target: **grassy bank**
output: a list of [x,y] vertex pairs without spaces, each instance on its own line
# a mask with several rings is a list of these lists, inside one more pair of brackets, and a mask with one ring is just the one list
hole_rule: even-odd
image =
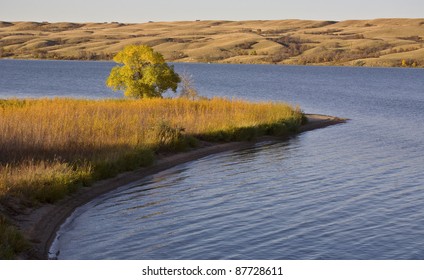
[[[53,203],[80,187],[90,185],[93,181],[114,176],[119,173],[152,164],[157,154],[183,151],[198,144],[202,140],[221,142],[250,140],[263,135],[281,135],[297,129],[302,122],[303,114],[299,109],[280,103],[253,103],[237,100],[216,99],[192,101],[185,99],[119,100],[80,100],[68,99],[0,100],[0,211],[7,215],[14,212],[19,212],[22,207],[35,206],[41,203]],[[5,232],[1,236],[0,258],[9,258],[25,248],[17,232],[8,224],[4,218],[0,218],[0,228]]]

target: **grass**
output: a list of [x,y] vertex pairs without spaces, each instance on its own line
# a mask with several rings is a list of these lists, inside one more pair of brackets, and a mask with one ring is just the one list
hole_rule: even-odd
[[[252,103],[244,101],[216,98],[209,100],[195,100],[177,99],[123,100],[23,99],[0,100],[0,210],[9,207],[34,206],[41,203],[53,203],[82,186],[89,186],[93,181],[114,176],[121,172],[153,164],[156,152],[178,152],[194,146],[201,140],[214,141],[236,141],[251,140],[262,135],[282,135],[296,130],[302,122],[304,115],[299,109],[283,103]],[[22,249],[20,237],[2,217],[0,221],[1,235],[0,258],[8,258]]]
[[23,238],[22,234],[14,227],[0,214],[0,260],[13,259],[15,258],[17,254],[23,252],[29,248],[27,241]]

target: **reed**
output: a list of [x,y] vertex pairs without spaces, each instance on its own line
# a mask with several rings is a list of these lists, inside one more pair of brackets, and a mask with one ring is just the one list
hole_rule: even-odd
[[80,186],[87,186],[93,181],[113,176],[121,172],[152,164],[156,152],[178,152],[193,146],[200,140],[219,141],[250,140],[262,135],[271,134],[284,134],[300,126],[303,115],[299,109],[283,103],[254,103],[238,100],[215,98],[208,100],[179,99],[119,100],[33,99],[22,99],[0,100],[0,211],[6,203],[9,208],[19,203],[31,206],[41,203],[52,203],[72,192]]
[[77,100],[73,99],[1,100],[0,105],[0,197],[11,194],[43,202],[52,202],[68,194],[70,186],[89,184],[91,180],[113,176],[120,172],[151,164],[154,158],[154,152],[161,150],[176,151],[195,145],[197,139],[215,141],[249,140],[261,135],[284,133],[299,126],[302,119],[302,111],[284,103],[252,103],[244,101],[218,98],[194,101],[180,98],[176,99],[124,100]]

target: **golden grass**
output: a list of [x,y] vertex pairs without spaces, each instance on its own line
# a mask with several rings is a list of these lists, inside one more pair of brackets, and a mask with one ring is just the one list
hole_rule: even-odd
[[300,125],[302,118],[300,110],[282,103],[253,103],[237,100],[229,100],[216,98],[211,100],[163,99],[137,100],[84,100],[62,99],[12,100],[0,101],[0,199],[10,195],[31,201],[52,202],[67,194],[79,185],[87,185],[92,180],[112,176],[117,173],[150,164],[153,159],[153,152],[161,149],[170,150],[183,149],[194,142],[193,138],[217,141],[244,140],[253,138],[259,135],[286,132]]
[[340,65],[400,66],[403,58],[423,68],[424,62],[420,50],[424,50],[424,19],[376,19],[372,20],[324,21],[297,20],[247,21],[228,21],[162,22],[135,24],[103,23],[90,23],[80,24],[62,23],[0,22],[0,54],[6,57],[74,59],[110,59],[127,44],[148,44],[163,54],[168,61],[189,62],[257,63]]

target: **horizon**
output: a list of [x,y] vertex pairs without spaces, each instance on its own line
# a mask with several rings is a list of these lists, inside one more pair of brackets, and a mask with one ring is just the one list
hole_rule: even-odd
[[222,20],[234,21],[277,20],[295,19],[300,20],[336,21],[355,20],[369,20],[385,18],[423,18],[424,2],[417,0],[406,0],[402,2],[378,0],[371,2],[365,0],[349,1],[323,0],[318,2],[306,0],[300,0],[294,3],[287,1],[262,0],[259,5],[254,0],[235,1],[229,2],[224,0],[206,1],[182,0],[175,2],[160,0],[149,2],[145,0],[127,0],[115,1],[111,0],[95,1],[76,0],[70,1],[40,0],[36,2],[29,0],[17,0],[4,3],[0,13],[0,21],[65,22],[112,22],[129,23],[160,22]]
[[352,18],[340,20],[326,19],[310,19],[292,18],[270,19],[253,19],[239,20],[217,19],[208,19],[186,20],[160,20],[156,21],[134,22],[107,21],[50,21],[42,20],[44,21],[38,20],[39,21],[31,20],[6,20],[0,19],[0,22],[9,22],[13,23],[20,22],[24,22],[47,23],[51,24],[60,23],[77,23],[84,24],[93,23],[106,24],[110,23],[129,24],[134,24],[157,23],[162,23],[185,22],[213,21],[243,22],[258,21],[332,21],[336,22],[351,21],[368,21],[390,19],[398,20],[404,19],[408,20],[409,19],[413,20],[418,19],[424,19],[424,18],[415,18],[411,17],[409,18],[395,17],[387,18],[372,18],[356,19]]

